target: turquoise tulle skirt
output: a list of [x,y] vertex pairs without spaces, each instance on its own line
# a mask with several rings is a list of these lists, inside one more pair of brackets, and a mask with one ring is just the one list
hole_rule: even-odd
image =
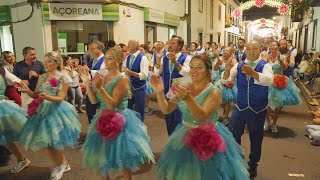
[[269,87],[268,102],[268,106],[273,110],[279,107],[285,106],[288,105],[298,105],[301,103],[300,92],[299,88],[296,86],[292,79],[292,77],[291,76],[288,80],[287,85],[285,89],[280,89],[272,85]]
[[124,117],[126,121],[123,129],[114,140],[108,141],[104,140],[102,136],[96,131],[95,126],[101,114],[101,113],[96,114],[93,119],[92,123],[90,125],[86,139],[82,149],[83,153],[83,164],[97,171],[103,175],[108,175],[106,174],[117,172],[117,170],[130,169],[134,170],[138,168],[142,163],[151,161],[155,164],[154,156],[152,152],[150,139],[147,133],[146,127],[140,119],[139,120],[140,115],[136,112],[129,109],[124,110],[126,111],[120,112]]
[[217,81],[219,81],[221,79],[221,75],[219,71],[214,71],[214,69],[211,73],[211,76],[212,80]]
[[163,180],[163,179],[170,180],[243,180],[249,179],[249,175],[247,169],[247,164],[243,158],[243,149],[237,144],[232,135],[226,127],[217,121],[216,128],[218,132],[225,140],[227,148],[225,152],[216,152],[212,158],[206,161],[200,160],[193,150],[185,145],[183,141],[185,134],[190,128],[190,127],[180,124],[169,138],[169,142],[165,147],[157,166],[157,178]]
[[5,145],[19,140],[20,131],[26,122],[27,120],[25,111],[12,101],[4,100],[0,100],[0,145]]
[[152,88],[150,82],[151,74],[149,71],[146,81],[146,85],[147,87],[146,88],[147,94],[153,94],[154,92]]
[[25,149],[30,149],[36,151],[42,148],[50,147],[62,150],[66,146],[74,147],[77,143],[81,128],[81,124],[78,120],[78,115],[74,107],[69,103],[64,101],[60,103],[54,103],[46,100],[41,103],[36,112],[33,116],[29,117],[26,123],[21,132],[20,143],[24,145]]
[[224,86],[223,87],[221,91],[222,95],[222,104],[231,103],[232,103],[236,102],[237,98],[238,90],[237,91],[237,87],[235,84],[232,88],[228,88]]

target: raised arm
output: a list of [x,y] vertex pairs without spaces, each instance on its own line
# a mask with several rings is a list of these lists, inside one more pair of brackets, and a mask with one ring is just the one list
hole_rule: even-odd
[[190,112],[198,121],[203,121],[205,120],[216,111],[220,106],[222,102],[222,98],[221,91],[217,88],[210,93],[207,97],[202,105],[199,105],[191,95],[189,90],[181,86],[177,86],[175,90],[175,94],[181,99],[184,100],[187,105]]
[[156,95],[160,109],[164,114],[168,114],[172,112],[177,108],[177,104],[172,100],[171,100],[168,102],[164,94],[164,87],[163,82],[161,77],[158,77],[154,75],[150,78],[151,85]]

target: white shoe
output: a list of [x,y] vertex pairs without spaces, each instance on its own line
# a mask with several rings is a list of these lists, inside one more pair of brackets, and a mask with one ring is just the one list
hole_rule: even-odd
[[64,173],[65,172],[67,172],[71,170],[71,168],[69,164],[68,163],[65,167]]
[[270,122],[266,120],[264,124],[264,131],[268,131],[270,126]]
[[71,169],[69,165],[70,164],[64,164],[66,165],[61,165],[54,168],[51,174],[50,180],[57,180],[61,179],[65,171],[66,172],[71,170]]
[[271,132],[274,133],[278,133],[278,130],[277,125],[273,124],[271,126]]
[[25,168],[30,164],[30,160],[26,158],[24,160],[20,161],[11,169],[11,173],[17,173],[21,171]]

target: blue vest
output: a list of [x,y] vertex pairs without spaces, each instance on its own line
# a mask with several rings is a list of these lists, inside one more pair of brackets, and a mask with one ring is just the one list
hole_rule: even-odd
[[[133,64],[131,68],[131,69],[130,68],[130,59],[131,55],[128,56],[126,62],[126,67],[129,68],[131,71],[138,73],[142,72],[141,71],[140,68],[140,64],[143,56],[145,56],[141,53],[139,53],[135,59]],[[146,85],[146,80],[140,80],[140,79],[133,76],[130,76],[130,81],[131,85],[133,88],[134,89],[138,89]]]
[[[157,59],[156,55],[156,51],[153,55],[154,61],[154,66],[156,63],[156,57]],[[167,52],[168,51],[164,49],[163,52],[163,57],[165,57]]]
[[[251,77],[249,82],[248,82],[246,74],[242,73],[241,69],[244,64],[244,62],[239,62],[237,68],[238,72],[237,79],[237,86],[238,90],[237,103],[236,105],[239,110],[240,111],[245,110],[249,108],[250,109],[256,113],[258,113],[266,109],[268,104],[268,86],[265,86],[254,84],[254,79],[255,78]],[[268,63],[262,60],[256,65],[255,71],[261,73],[264,67],[264,66]]]
[[[178,70],[175,66],[172,72],[170,74],[169,65],[171,61],[166,57],[168,56],[164,56],[163,61],[163,71],[164,89],[164,93],[167,94],[167,92],[168,92],[172,82],[172,79],[178,78],[183,76],[179,74]],[[185,54],[182,54],[182,52],[178,60],[179,65],[180,64],[183,65],[185,61],[187,56],[189,55]]]
[[[240,60],[238,55],[239,51],[239,50],[235,52],[235,54],[237,62],[241,61]],[[243,52],[241,60],[244,61],[245,61],[246,57],[246,53],[244,52]]]
[[93,62],[92,58],[88,63],[88,67],[92,70],[100,70],[101,68],[101,66],[105,59],[105,56],[103,56],[99,59],[98,60],[94,67],[92,67],[93,63]]

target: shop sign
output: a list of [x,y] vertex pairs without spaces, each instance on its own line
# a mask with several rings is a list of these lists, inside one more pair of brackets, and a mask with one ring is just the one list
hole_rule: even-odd
[[144,11],[144,19],[145,21],[154,22],[162,24],[165,24],[173,26],[179,26],[180,18],[180,17],[167,13],[166,13],[149,8],[145,8]]
[[153,9],[147,8],[145,8],[144,17],[145,21],[147,21],[159,23],[164,24],[164,12],[158,11]]
[[43,3],[43,15],[45,20],[98,20],[111,21],[115,21],[119,20],[119,5],[115,4],[101,5],[103,4],[78,4],[58,3]]
[[0,6],[0,22],[11,21],[11,14],[10,7],[8,6]]

